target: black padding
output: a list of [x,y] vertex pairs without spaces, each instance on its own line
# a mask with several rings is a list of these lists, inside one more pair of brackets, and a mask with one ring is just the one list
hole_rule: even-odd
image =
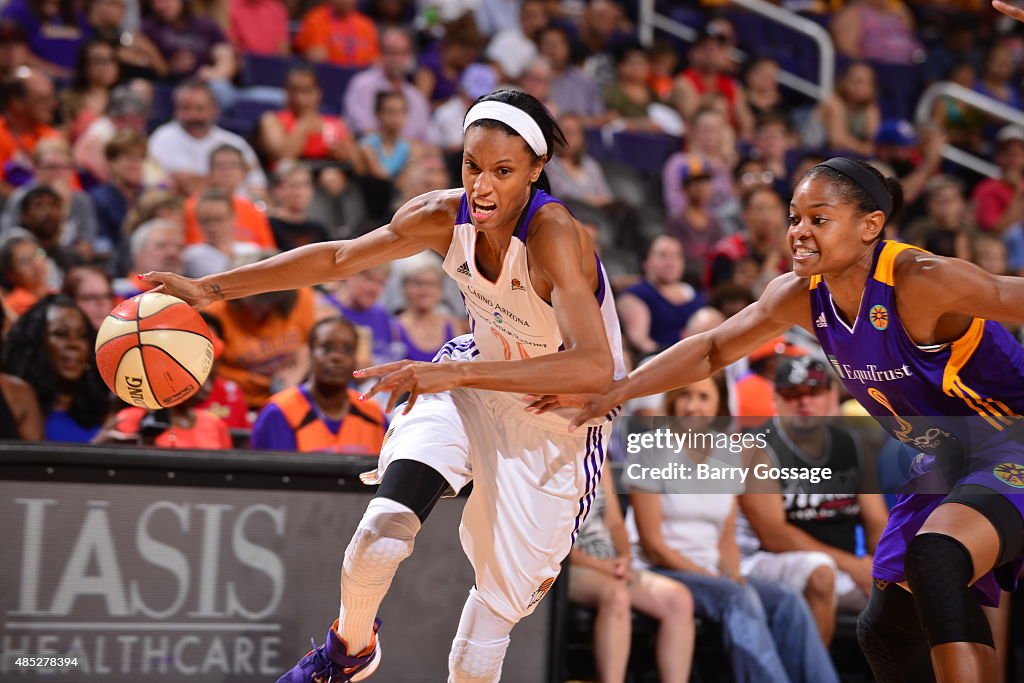
[[407,506],[424,522],[435,504],[449,488],[447,480],[435,469],[421,462],[408,459],[400,459],[391,462],[387,467],[375,497],[388,498]]
[[867,607],[858,617],[856,637],[878,683],[935,683],[930,656],[930,647],[919,620],[912,595],[896,584],[876,581],[872,589]]
[[994,566],[998,567],[1014,560],[1024,554],[1024,519],[1016,506],[1005,496],[987,487],[975,484],[965,484],[954,488],[944,499],[944,503],[952,502],[965,505],[976,510],[992,523],[1000,539],[1000,551]]
[[924,533],[916,536],[908,546],[905,558],[905,573],[913,595],[919,619],[932,646],[953,642],[968,642],[994,646],[990,627],[977,598],[970,592],[969,587],[973,574],[973,561],[967,549],[953,537],[938,533]]

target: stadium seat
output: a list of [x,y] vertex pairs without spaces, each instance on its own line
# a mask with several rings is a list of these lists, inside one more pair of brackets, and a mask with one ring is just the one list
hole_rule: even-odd
[[680,138],[659,133],[653,133],[626,131],[621,131],[615,135],[613,140],[612,159],[628,165],[640,174],[651,176],[656,176],[661,173],[662,167],[670,155],[681,148],[681,142]]
[[234,125],[242,127],[243,131],[234,131],[244,135],[252,131],[257,125],[263,113],[278,109],[278,105],[264,100],[247,98],[243,92],[237,99],[232,109],[230,119]]
[[243,81],[246,85],[255,86],[283,87],[287,75],[290,69],[297,65],[300,61],[289,57],[260,55],[248,53],[243,55],[242,74]]
[[325,101],[329,100],[340,104],[343,100],[347,86],[352,77],[362,69],[341,67],[323,63],[315,64],[315,69],[323,92]]

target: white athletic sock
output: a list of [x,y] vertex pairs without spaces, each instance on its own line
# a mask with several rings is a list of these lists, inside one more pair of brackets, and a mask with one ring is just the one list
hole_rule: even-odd
[[476,589],[472,588],[465,604],[449,658],[449,683],[497,683],[500,679],[503,660],[510,641],[509,634],[515,624],[497,615],[484,603]]
[[413,550],[415,536],[420,528],[420,520],[407,506],[386,498],[374,498],[370,503],[345,552],[341,578],[341,597],[338,632],[347,645],[349,654],[354,655],[367,647],[371,639],[373,622],[380,604],[388,590],[399,565]]

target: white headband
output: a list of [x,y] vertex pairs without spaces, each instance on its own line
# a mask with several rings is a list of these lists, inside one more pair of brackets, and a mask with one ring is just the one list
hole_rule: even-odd
[[528,114],[522,110],[506,103],[494,101],[486,101],[475,104],[467,113],[464,124],[464,131],[476,121],[486,119],[498,121],[505,124],[522,137],[538,157],[545,157],[548,150],[544,135],[535,120]]

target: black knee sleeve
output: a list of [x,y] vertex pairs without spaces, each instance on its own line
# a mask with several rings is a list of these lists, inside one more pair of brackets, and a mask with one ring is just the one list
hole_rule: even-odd
[[989,624],[977,599],[968,589],[973,575],[973,562],[969,552],[959,541],[945,534],[925,533],[917,535],[909,544],[905,559],[905,571],[920,621],[932,646],[953,642],[968,642],[994,646]]
[[875,580],[877,584],[872,588],[867,607],[859,616],[857,624],[858,641],[878,683],[934,683],[935,679],[931,665],[929,644],[917,616],[912,595],[898,585]]
[[450,487],[446,479],[435,469],[418,461],[407,459],[398,459],[388,465],[375,497],[385,497],[405,505],[417,515],[422,524],[436,503]]

